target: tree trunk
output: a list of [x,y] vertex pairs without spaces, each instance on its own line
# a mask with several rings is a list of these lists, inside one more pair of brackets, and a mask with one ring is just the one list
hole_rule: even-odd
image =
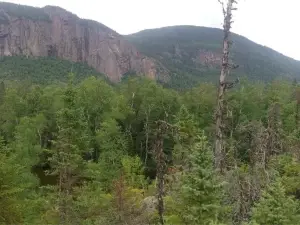
[[65,168],[63,168],[60,170],[59,179],[59,210],[60,224],[67,224],[67,218],[68,214],[67,209],[67,192],[66,187],[67,173]]
[[229,39],[230,29],[231,29],[232,17],[233,4],[235,3],[235,0],[228,0],[226,11],[223,6],[224,19],[224,23],[223,27],[224,31],[223,48],[222,67],[219,81],[219,85],[217,98],[216,121],[216,127],[215,134],[216,138],[215,143],[215,167],[219,172],[223,172],[225,167],[224,163],[224,159],[225,143],[223,132],[224,120],[223,116],[225,107],[224,106],[224,99],[226,88],[226,77],[228,74],[230,69],[229,58],[229,51],[231,43]]
[[158,211],[160,223],[162,225],[164,224],[163,214],[164,212],[164,203],[163,199],[164,191],[164,182],[165,166],[165,162],[163,148],[163,141],[162,139],[158,141],[157,145],[158,149],[157,154],[157,191],[158,207]]
[[168,124],[163,121],[158,121],[158,126],[154,148],[154,152],[156,161],[157,183],[156,187],[157,189],[157,198],[158,204],[157,208],[159,217],[160,225],[164,225],[164,220],[163,216],[164,212],[164,202],[163,198],[164,194],[164,176],[166,171],[166,167],[165,156],[163,148],[164,140],[164,135],[168,128]]
[[295,118],[297,129],[299,125],[299,118],[300,120],[299,116],[300,100],[300,89],[299,91],[298,87],[296,87],[295,95],[296,99],[296,111]]

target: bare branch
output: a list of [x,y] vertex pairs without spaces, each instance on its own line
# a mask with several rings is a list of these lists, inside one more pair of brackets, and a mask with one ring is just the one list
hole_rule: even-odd
[[224,17],[226,16],[226,12],[224,4],[224,2],[220,0],[217,1],[221,4]]
[[232,88],[241,81],[239,79],[238,77],[235,81],[231,82],[226,82],[224,83],[225,87],[225,90],[231,89]]
[[230,69],[235,69],[239,68],[239,65],[235,64],[230,64],[228,65]]

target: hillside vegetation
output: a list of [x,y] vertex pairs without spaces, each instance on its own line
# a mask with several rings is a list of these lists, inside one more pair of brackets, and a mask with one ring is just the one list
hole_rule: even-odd
[[[232,79],[237,76],[247,76],[251,81],[241,79],[236,88],[228,89],[222,101],[223,111],[216,116],[217,88],[215,84],[219,74],[221,31],[217,29],[190,27],[175,27],[146,31],[127,37],[145,53],[159,60],[169,71],[171,79],[162,85],[155,81],[131,72],[124,75],[122,82],[111,85],[105,77],[86,65],[52,58],[1,57],[0,62],[0,225],[20,224],[25,225],[55,224],[64,225],[258,225],[300,225],[300,84],[289,79],[298,77],[299,63],[272,50],[258,45],[240,36],[233,35],[235,42],[233,58],[241,67],[231,75]],[[215,164],[217,154],[214,148],[217,116],[222,116],[222,171],[217,170]],[[279,76],[287,79],[276,80]]]
[[75,79],[79,81],[90,76],[102,77],[105,78],[105,76],[101,74],[94,69],[85,64],[81,63],[73,63],[69,61],[56,58],[42,57],[32,57],[15,56],[11,57],[4,57],[0,58],[0,80],[8,80],[27,81],[32,82],[38,84],[48,84],[58,82],[66,82],[68,79],[67,75],[72,72],[75,76]]
[[[172,27],[166,27],[157,29],[145,30],[125,37],[143,53],[158,60],[169,69],[171,76],[171,83],[175,86],[188,86],[196,81],[216,81],[218,77],[221,55],[223,31],[219,29],[193,26],[176,26]],[[300,76],[300,62],[285,56],[269,48],[257,44],[237,34],[232,34],[233,46],[231,57],[235,64],[239,65],[239,69],[233,72],[232,76],[247,77],[251,80],[256,80],[269,81],[281,77],[291,79]]]
[[[74,84],[70,75],[67,85],[24,85],[23,81],[8,85],[1,83],[0,90],[0,224],[17,224],[32,225],[47,224],[138,225],[143,224],[154,225],[159,224],[156,204],[157,146],[164,149],[164,202],[165,209],[163,217],[167,225],[253,224],[266,225],[299,225],[300,190],[299,123],[299,104],[296,99],[300,92],[300,86],[294,83],[274,82],[267,85],[259,84],[241,83],[240,88],[229,91],[226,99],[227,111],[224,130],[226,141],[226,171],[222,174],[216,174],[213,165],[213,153],[214,127],[213,114],[215,107],[216,87],[210,84],[201,84],[191,90],[182,92],[166,89],[152,81],[141,78],[131,78],[115,87],[110,86],[103,80],[91,77]],[[173,127],[160,135],[159,121],[163,121]]]

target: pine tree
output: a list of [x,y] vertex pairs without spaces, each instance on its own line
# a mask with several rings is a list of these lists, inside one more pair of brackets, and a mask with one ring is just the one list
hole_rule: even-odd
[[83,109],[76,104],[76,91],[71,80],[63,95],[64,106],[57,114],[57,119],[58,133],[57,140],[54,141],[55,152],[51,159],[51,165],[58,177],[58,211],[60,224],[73,224],[75,218],[76,218],[72,209],[72,192],[75,185],[83,174],[85,167],[85,163],[83,156],[88,150],[87,122],[84,119]]
[[203,134],[202,136],[198,136],[198,141],[194,145],[192,149],[192,153],[190,157],[191,169],[184,176],[183,180],[182,193],[184,209],[183,217],[185,222],[189,224],[209,224],[217,219],[219,214],[221,205],[220,204],[221,183],[216,180],[216,176],[217,177],[213,168],[213,162],[212,151],[207,142],[206,138]]
[[16,162],[12,162],[14,158],[7,155],[7,149],[3,143],[3,140],[1,136],[0,141],[0,224],[19,224],[22,220],[20,209],[20,202],[18,202],[17,196],[24,190],[21,188],[18,181],[20,177],[17,175],[22,171],[22,167]]
[[199,132],[193,116],[188,110],[185,105],[182,105],[175,119],[175,124],[178,129],[178,131],[176,137],[176,144],[172,153],[173,161],[176,165],[182,167],[186,167],[188,160],[189,162],[188,156],[191,152],[191,146],[192,148],[194,141],[195,143],[195,138]]
[[265,191],[264,191],[260,200],[253,209],[252,216],[252,224],[275,225],[295,225],[300,224],[299,203],[294,199],[292,197],[285,194],[285,190],[283,186],[280,181],[277,181],[272,185]]

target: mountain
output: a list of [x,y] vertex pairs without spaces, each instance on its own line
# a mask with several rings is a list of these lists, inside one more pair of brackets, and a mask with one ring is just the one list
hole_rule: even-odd
[[121,35],[102,24],[94,21],[82,19],[75,15],[61,8],[52,6],[47,6],[43,8],[38,8],[10,3],[0,2],[0,56],[50,57],[80,63],[84,63],[95,69],[98,72],[104,74],[112,81],[120,81],[124,74],[133,73],[144,74],[152,78],[156,77],[156,67],[154,61],[138,52],[135,47],[126,41]]
[[[221,29],[193,26],[175,26],[146,30],[126,36],[126,39],[138,48],[140,52],[159,61],[169,70],[170,78],[170,82],[172,86],[189,86],[200,80],[216,81],[219,75],[219,71],[222,57],[222,44],[223,32]],[[239,69],[232,72],[232,79],[237,76],[242,77],[246,76],[251,80],[257,80],[270,81],[278,77],[293,78],[300,76],[300,62],[285,56],[267,47],[257,44],[242,36],[236,34],[232,34],[233,45],[231,57],[235,64],[239,65]]]
[[[81,79],[89,75],[103,76],[116,83],[129,75],[141,74],[157,80],[167,86],[177,88],[185,88],[190,87],[201,81],[218,81],[222,54],[222,43],[223,31],[219,29],[193,26],[177,26],[146,30],[131,35],[123,36],[104,25],[95,21],[83,19],[61,8],[54,6],[39,8],[9,3],[0,2],[0,79],[23,79],[30,78],[38,82],[49,83],[54,79],[64,81],[68,72],[78,72]],[[252,80],[258,80],[269,81],[281,77],[291,79],[299,77],[300,73],[300,62],[285,56],[271,49],[255,43],[237,34],[232,34],[233,46],[231,57],[235,64],[239,65],[239,68],[231,73],[231,79],[245,76]]]

